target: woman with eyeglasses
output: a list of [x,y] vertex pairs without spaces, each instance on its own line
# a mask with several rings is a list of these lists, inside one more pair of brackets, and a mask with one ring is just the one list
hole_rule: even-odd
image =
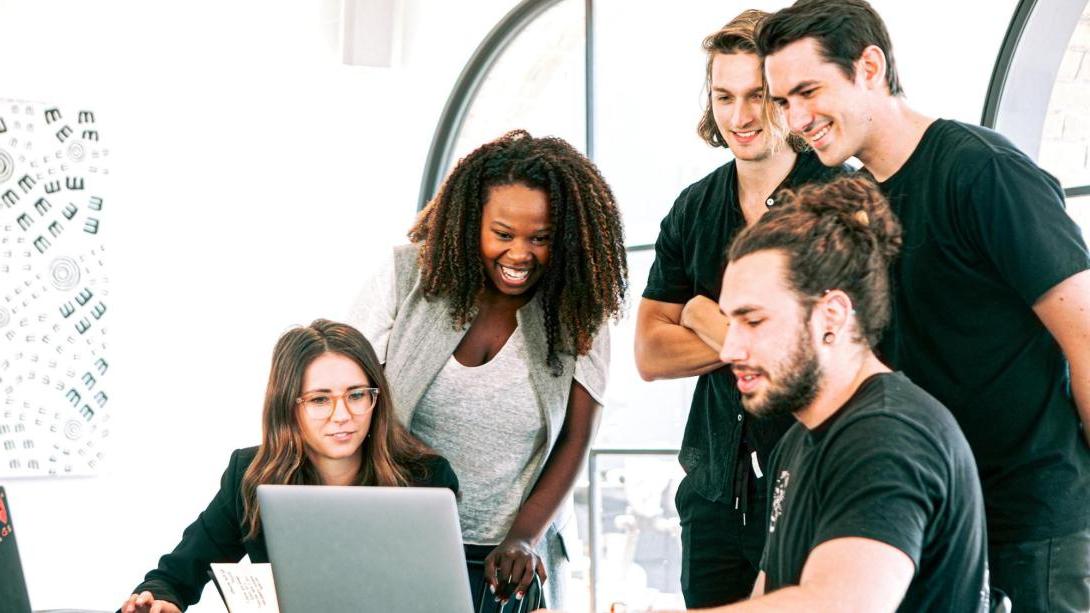
[[184,532],[181,541],[171,553],[165,555],[121,607],[121,613],[176,613],[199,601],[212,562],[238,562],[245,554],[255,563],[268,562],[256,494],[258,484],[418,486],[446,487],[457,493],[458,482],[448,463],[413,437],[395,419],[388,382],[370,343],[352,326],[319,319],[307,327],[296,327],[283,334],[275,347],[264,403],[261,445],[234,451],[221,481],[221,488],[208,506]]
[[396,248],[392,258],[364,289],[350,319],[374,342],[398,399],[398,417],[414,434],[449,460],[462,483],[459,510],[472,583],[485,580],[498,600],[520,599],[537,573],[552,607],[561,605],[566,549],[561,533],[574,531],[569,494],[592,441],[603,400],[609,354],[607,319],[619,315],[625,293],[627,268],[620,215],[611,191],[593,163],[560,138],[538,138],[516,130],[473,151],[458,163],[408,234],[412,244]]

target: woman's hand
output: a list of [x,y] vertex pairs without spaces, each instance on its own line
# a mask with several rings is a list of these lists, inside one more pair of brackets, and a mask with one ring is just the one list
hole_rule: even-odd
[[513,596],[519,600],[523,599],[535,572],[543,583],[547,576],[541,557],[536,553],[528,540],[509,537],[502,542],[486,557],[484,565],[485,578],[497,600],[505,603]]
[[156,600],[150,591],[145,591],[138,594],[132,594],[124,603],[120,609],[121,613],[181,613],[180,609],[174,604],[168,601],[160,600]]

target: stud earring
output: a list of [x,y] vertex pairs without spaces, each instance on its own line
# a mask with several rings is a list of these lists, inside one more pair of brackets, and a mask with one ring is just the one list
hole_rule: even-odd
[[827,345],[831,345],[835,342],[836,336],[833,332],[829,331],[824,334],[822,338],[823,343]]

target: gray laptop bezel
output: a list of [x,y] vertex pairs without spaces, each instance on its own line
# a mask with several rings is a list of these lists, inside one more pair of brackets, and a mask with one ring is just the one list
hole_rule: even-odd
[[415,613],[473,613],[455,497],[448,488],[428,488],[260,485],[256,491],[281,613],[388,611]]

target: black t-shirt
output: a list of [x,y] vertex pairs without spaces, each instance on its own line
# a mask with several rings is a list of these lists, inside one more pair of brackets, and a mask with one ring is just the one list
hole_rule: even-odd
[[766,546],[761,566],[766,574],[766,592],[799,583],[809,553],[819,545],[838,538],[857,537],[883,542],[905,553],[915,564],[915,573],[898,612],[943,611],[962,613],[988,610],[987,551],[982,497],[972,452],[949,411],[901,373],[887,373],[870,376],[840,410],[811,432],[799,422],[788,431],[773,455],[770,467],[770,513]]
[[1086,245],[1076,224],[1066,214],[1061,186],[1005,138],[990,130],[947,120],[937,120],[928,128],[913,154],[896,174],[880,185],[904,227],[904,247],[893,268],[894,301],[893,321],[880,346],[881,356],[952,410],[976,455],[984,492],[991,539],[1001,542],[1044,539],[1069,534],[1090,524],[1090,450],[1082,438],[1076,408],[1070,395],[1068,365],[1058,345],[1031,308],[1048,289],[1090,266]]
[[[656,246],[656,258],[651,268],[643,298],[680,305],[699,294],[718,301],[724,268],[726,249],[734,235],[746,225],[739,203],[735,162],[731,161],[682,191],[661,224]],[[766,465],[771,450],[782,434],[795,421],[790,418],[753,420],[742,408],[734,377],[729,368],[722,368],[699,377],[692,401],[679,458],[695,491],[712,501],[733,495],[732,482],[744,427],[747,441],[757,452],[762,466]],[[851,168],[846,167],[826,168],[812,152],[801,153],[780,188],[795,187],[808,183],[826,181]]]

